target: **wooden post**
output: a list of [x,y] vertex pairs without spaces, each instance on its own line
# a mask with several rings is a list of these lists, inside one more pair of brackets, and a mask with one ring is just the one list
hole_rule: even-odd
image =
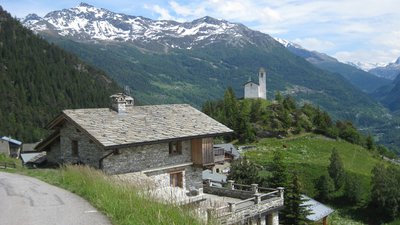
[[328,225],[328,216],[325,216],[323,219],[323,225]]
[[228,202],[230,203],[228,203],[229,207],[229,210],[230,212],[234,212],[235,210],[235,203]]

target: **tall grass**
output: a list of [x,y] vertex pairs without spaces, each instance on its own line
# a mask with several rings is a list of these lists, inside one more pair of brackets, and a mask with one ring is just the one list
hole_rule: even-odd
[[66,166],[59,170],[23,170],[28,174],[39,178],[47,182],[61,187],[79,195],[89,201],[95,207],[104,213],[111,221],[114,225],[153,224],[186,224],[201,224],[201,222],[187,209],[176,206],[172,204],[163,204],[148,196],[139,188],[112,178],[107,176],[100,171],[84,166]]

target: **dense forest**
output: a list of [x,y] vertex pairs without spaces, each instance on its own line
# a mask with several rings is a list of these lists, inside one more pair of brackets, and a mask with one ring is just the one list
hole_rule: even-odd
[[274,137],[283,138],[291,135],[309,132],[323,135],[330,138],[339,138],[347,141],[353,144],[361,145],[368,149],[377,151],[381,154],[394,158],[394,153],[390,151],[383,146],[375,144],[371,135],[366,136],[359,132],[357,128],[349,121],[338,120],[334,121],[326,111],[307,103],[299,107],[294,98],[290,96],[282,96],[278,91],[275,96],[275,100],[271,102],[261,99],[248,99],[238,100],[235,95],[233,89],[228,88],[222,100],[212,101],[207,101],[203,106],[203,112],[229,127],[236,132],[227,138],[228,142],[236,139],[241,143],[249,143],[261,138],[270,137]]
[[59,113],[62,109],[69,108],[98,107],[107,107],[110,94],[119,90],[118,86],[102,72],[84,63],[75,56],[64,51],[40,38],[24,27],[0,7],[0,116],[1,120],[0,127],[0,136],[10,136],[26,142],[37,141],[46,134],[44,127],[47,122]]

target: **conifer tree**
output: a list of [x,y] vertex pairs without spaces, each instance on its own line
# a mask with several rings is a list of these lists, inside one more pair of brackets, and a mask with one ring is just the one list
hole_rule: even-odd
[[369,134],[366,139],[366,146],[368,150],[374,150],[374,142],[372,137],[371,134]]
[[286,187],[287,185],[287,172],[285,164],[283,162],[283,154],[279,151],[275,151],[273,157],[272,163],[270,164],[269,169],[271,171],[272,175],[268,180],[268,186],[276,188],[277,187]]
[[354,204],[358,204],[362,199],[362,186],[358,177],[348,174],[346,174],[344,188],[344,197],[349,201]]
[[335,189],[338,190],[343,186],[345,175],[344,167],[342,161],[338,152],[335,147],[334,149],[333,147],[332,152],[330,158],[330,163],[328,167],[328,172],[330,176],[334,182],[335,186]]
[[326,201],[330,199],[331,198],[331,194],[334,190],[334,184],[331,178],[327,175],[321,175],[317,180],[315,184],[315,187],[317,191],[317,198],[322,201]]
[[291,181],[289,185],[285,191],[285,200],[284,205],[285,207],[283,211],[283,216],[284,224],[293,225],[304,225],[308,223],[306,217],[309,213],[309,210],[307,209],[307,205],[304,205],[304,201],[301,194],[301,184],[299,180],[298,174],[295,172],[292,177]]

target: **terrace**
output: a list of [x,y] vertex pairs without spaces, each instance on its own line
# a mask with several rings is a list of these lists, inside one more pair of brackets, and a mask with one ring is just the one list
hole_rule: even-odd
[[212,182],[206,179],[203,191],[204,191],[204,196],[212,207],[207,207],[207,220],[215,220],[220,224],[233,224],[237,223],[260,224],[279,224],[278,211],[283,208],[284,198],[283,196],[284,192],[284,188],[276,188],[278,189],[258,187],[258,184],[246,185],[237,184],[230,180],[226,183],[218,182]]

